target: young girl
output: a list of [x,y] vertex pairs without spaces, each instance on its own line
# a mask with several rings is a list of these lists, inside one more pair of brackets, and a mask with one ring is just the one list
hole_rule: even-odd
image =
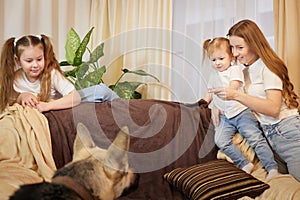
[[235,100],[250,108],[255,112],[269,142],[273,149],[287,165],[288,172],[300,182],[300,117],[297,110],[299,97],[294,91],[294,87],[288,75],[288,70],[286,65],[273,50],[266,39],[263,33],[255,22],[246,19],[238,22],[229,29],[228,33],[229,39],[233,54],[240,64],[244,65],[249,71],[248,76],[250,80],[246,93],[242,93],[238,91],[227,88],[216,88],[212,91],[222,99]]
[[68,81],[63,74],[54,53],[52,45],[49,38],[45,35],[37,36],[29,35],[23,37],[16,41],[15,38],[9,38],[4,44],[1,55],[0,76],[0,92],[1,96],[0,101],[0,111],[3,111],[7,106],[17,102],[23,106],[29,106],[37,109],[41,112],[52,110],[68,108],[78,105],[81,99],[73,84]]
[[[275,162],[273,154],[264,137],[263,133],[255,116],[249,108],[236,101],[225,101],[208,91],[206,94],[204,99],[218,108],[222,113],[220,116],[220,123],[215,128],[215,143],[224,153],[232,159],[235,164],[247,173],[251,173],[254,166],[247,159],[234,143],[233,145],[232,139],[238,131],[248,142],[257,155],[263,165],[268,172],[267,180],[277,175],[278,175],[277,163]],[[239,65],[231,65],[233,57],[228,39],[220,37],[212,40],[206,40],[203,45],[204,52],[203,56],[207,55],[216,71],[210,78],[208,84],[208,88],[223,87],[227,87],[243,92],[244,78],[242,70]]]

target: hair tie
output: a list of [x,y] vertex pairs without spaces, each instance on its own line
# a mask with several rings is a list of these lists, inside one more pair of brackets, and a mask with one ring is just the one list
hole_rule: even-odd
[[40,35],[34,35],[41,40],[42,38],[42,36]]
[[23,36],[19,37],[15,37],[14,42],[14,46],[16,47],[18,40],[22,38]]

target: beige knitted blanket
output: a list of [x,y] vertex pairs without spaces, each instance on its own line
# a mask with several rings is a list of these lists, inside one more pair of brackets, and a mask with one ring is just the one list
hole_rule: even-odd
[[36,110],[28,107],[24,108],[18,104],[15,104],[7,108],[4,112],[0,114],[0,199],[3,200],[8,199],[11,194],[22,184],[40,182],[44,180],[48,182],[56,169],[52,155],[51,138],[47,120],[45,116]]

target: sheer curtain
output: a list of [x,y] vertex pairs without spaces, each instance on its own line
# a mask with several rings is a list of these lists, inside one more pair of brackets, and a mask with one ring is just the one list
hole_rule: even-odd
[[169,67],[171,63],[171,34],[172,0],[141,0],[137,1],[127,0],[94,0],[92,3],[91,20],[90,25],[95,27],[95,32],[92,36],[92,40],[93,48],[104,41],[104,56],[101,62],[106,65],[108,73],[105,74],[103,78],[106,83],[113,83],[118,79],[121,74],[121,68],[127,68],[133,70],[141,69],[154,75],[159,78],[160,82],[159,84],[152,78],[126,75],[126,80],[143,81],[148,82],[148,86],[144,93],[144,98],[170,99],[169,90],[170,80]]
[[260,27],[274,48],[273,4],[273,0],[213,0],[209,1],[203,0],[188,0],[184,1],[178,0],[173,0],[173,38],[172,77],[172,81],[171,85],[172,91],[172,100],[184,102],[194,102],[203,97],[207,89],[206,84],[210,73],[212,69],[209,63],[202,63],[202,43],[207,39],[219,36],[226,36],[228,29],[239,20],[247,18],[255,21]]
[[14,0],[0,0],[0,42],[2,46],[4,41],[11,37],[15,37],[18,38],[24,35],[31,34],[35,35],[44,34],[50,37],[53,43],[54,49],[59,60],[65,60],[65,52],[64,47],[67,34],[71,27],[75,28],[82,37],[85,34],[89,28],[89,23],[91,4],[91,0]]

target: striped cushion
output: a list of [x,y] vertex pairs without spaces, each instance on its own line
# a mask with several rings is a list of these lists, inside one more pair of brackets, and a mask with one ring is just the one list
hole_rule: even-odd
[[269,185],[257,179],[238,168],[235,165],[224,160],[216,160],[205,163],[192,166],[188,168],[178,168],[164,175],[164,179],[174,186],[186,195],[189,199],[193,200],[216,199],[235,199],[240,198],[244,196],[252,197],[253,198],[260,195],[263,191],[270,187]]

